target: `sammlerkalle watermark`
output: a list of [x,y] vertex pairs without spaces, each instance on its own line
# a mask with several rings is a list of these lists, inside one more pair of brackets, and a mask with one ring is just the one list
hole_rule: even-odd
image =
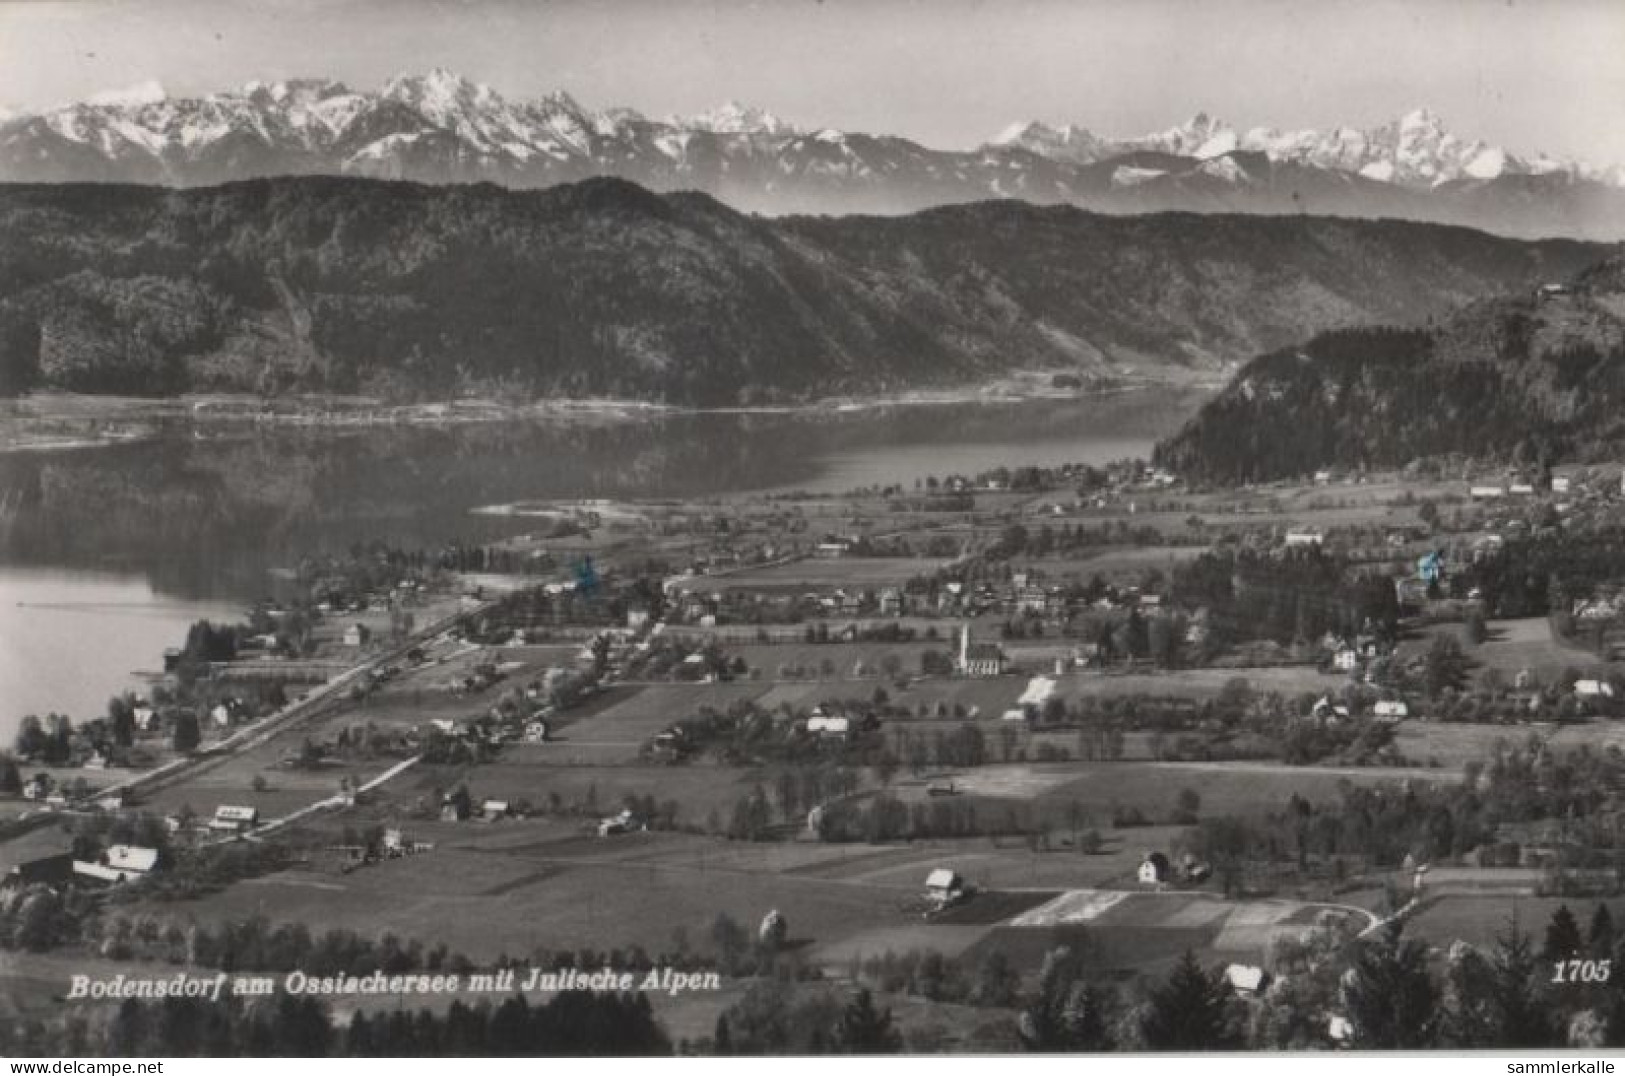
[[665,993],[670,996],[693,992],[709,992],[721,990],[721,975],[712,971],[687,972],[663,966],[637,972],[606,968],[590,971],[575,969],[551,970],[527,967],[466,974],[388,974],[376,971],[365,975],[313,975],[297,970],[281,976],[218,973],[209,977],[186,973],[150,978],[120,974],[103,978],[73,975],[66,1000],[98,1000],[196,998],[218,1001],[226,997],[262,997],[279,993],[318,997],[520,993],[557,993],[569,991]]

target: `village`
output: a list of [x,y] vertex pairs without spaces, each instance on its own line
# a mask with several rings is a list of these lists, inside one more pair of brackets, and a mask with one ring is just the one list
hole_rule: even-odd
[[[199,624],[140,693],[111,701],[107,715],[30,718],[0,766],[0,869],[16,975],[45,983],[87,950],[122,971],[152,960],[208,964],[196,940],[244,922],[376,939],[408,966],[494,968],[521,958],[721,970],[720,988],[653,999],[674,1038],[703,1039],[770,962],[798,981],[863,981],[900,1001],[918,990],[888,969],[931,961],[973,978],[995,965],[1030,985],[1054,946],[1087,944],[1095,974],[1120,985],[1165,975],[1187,951],[1220,968],[1239,997],[1260,997],[1293,948],[1326,931],[1362,936],[1396,920],[1432,945],[1489,944],[1514,908],[1529,922],[1618,896],[1622,868],[1605,816],[1468,811],[1466,800],[1581,751],[1584,780],[1608,780],[1621,759],[1625,577],[1612,537],[1625,515],[1625,486],[1616,467],[1492,473],[1316,474],[1312,480],[1230,490],[1190,488],[1175,475],[1127,461],[1110,467],[1021,468],[834,495],[763,494],[692,503],[577,502],[500,507],[525,533],[477,550],[362,549],[309,566],[289,595],[256,603],[240,624]],[[989,1000],[901,1010],[910,1042],[1010,1048],[1009,990]],[[48,894],[62,921],[30,934],[23,894]],[[1373,833],[1352,819],[1388,811],[1420,819]]]

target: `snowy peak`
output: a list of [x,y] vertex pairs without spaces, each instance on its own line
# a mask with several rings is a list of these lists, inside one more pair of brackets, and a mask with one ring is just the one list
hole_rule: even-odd
[[990,146],[1020,148],[1051,159],[1076,163],[1092,163],[1105,155],[1106,143],[1084,128],[1074,125],[1056,128],[1037,121],[1010,125],[991,141]]
[[1012,124],[992,140],[991,146],[1020,146],[1057,161],[1090,162],[1136,152],[1153,151],[1209,161],[1238,151],[1263,152],[1270,160],[1359,175],[1370,180],[1425,188],[1453,181],[1489,180],[1504,175],[1541,175],[1561,173],[1619,186],[1625,170],[1618,166],[1604,168],[1541,156],[1524,160],[1506,149],[1455,135],[1436,112],[1418,107],[1385,124],[1368,129],[1340,126],[1324,130],[1283,131],[1261,126],[1242,132],[1203,111],[1178,126],[1136,137],[1102,139],[1077,126],[1054,128],[1041,123]]
[[733,101],[696,115],[654,119],[624,108],[592,110],[563,92],[511,97],[443,67],[360,90],[321,77],[250,82],[220,93],[173,97],[153,83],[39,113],[0,118],[0,182],[122,182],[184,187],[279,175],[353,175],[441,183],[492,182],[512,188],[538,188],[600,176],[620,177],[657,191],[698,190],[753,212],[894,213],[990,198],[1073,204],[1109,212],[1210,211],[1413,217],[1531,235],[1582,234],[1615,240],[1625,234],[1625,169],[1602,170],[1537,154],[1529,157],[1453,134],[1440,116],[1419,108],[1370,129],[1341,126],[1317,130],[1240,129],[1206,111],[1168,128],[1133,137],[1104,137],[1076,124],[1019,123],[973,151],[931,148],[882,130],[869,134],[793,125],[769,111]]
[[673,117],[671,125],[680,129],[731,135],[757,135],[792,136],[798,133],[796,129],[772,113],[762,109],[743,105],[736,101],[728,101],[721,106],[688,118]]
[[157,80],[147,80],[127,87],[105,91],[92,95],[86,99],[85,104],[98,107],[111,108],[126,108],[154,104],[164,101],[168,96],[166,89]]

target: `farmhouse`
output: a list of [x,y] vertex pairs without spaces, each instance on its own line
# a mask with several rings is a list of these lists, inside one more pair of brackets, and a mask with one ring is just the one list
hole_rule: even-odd
[[598,837],[605,837],[621,835],[643,828],[630,810],[622,810],[618,815],[600,820],[598,827]]
[[1285,536],[1284,543],[1288,548],[1301,547],[1320,546],[1324,540],[1324,532],[1316,528],[1300,527],[1295,527],[1288,530]]
[[851,719],[844,716],[827,716],[820,709],[815,709],[806,724],[806,731],[811,735],[835,739],[846,739],[851,733]]
[[1333,702],[1328,696],[1324,696],[1315,702],[1311,710],[1311,717],[1318,720],[1335,722],[1349,718],[1350,714],[1349,708],[1345,705]]
[[955,872],[947,868],[937,868],[930,872],[926,881],[926,896],[939,909],[959,902],[967,895],[963,879]]
[[1268,981],[1267,973],[1260,967],[1236,964],[1230,964],[1225,969],[1225,978],[1233,990],[1244,996],[1255,996],[1262,992]]
[[1574,695],[1583,698],[1614,698],[1614,692],[1612,684],[1607,681],[1592,679],[1582,679],[1576,681],[1574,687]]
[[1383,721],[1394,722],[1407,719],[1410,715],[1407,703],[1401,700],[1382,700],[1375,703],[1373,707],[1373,716]]
[[1018,708],[1029,706],[1039,707],[1045,704],[1054,694],[1056,687],[1056,681],[1050,677],[1038,676],[1031,679],[1016,704]]
[[1170,876],[1170,864],[1167,856],[1160,852],[1147,852],[1137,871],[1137,876],[1140,883],[1148,885],[1158,885],[1166,883]]
[[342,639],[343,645],[351,647],[360,647],[366,644],[372,635],[369,628],[358,622],[352,624],[344,630]]
[[1469,498],[1476,501],[1501,499],[1506,495],[1505,489],[1497,485],[1474,485],[1469,488]]
[[259,813],[257,808],[249,806],[222,805],[217,807],[215,814],[208,823],[208,827],[213,830],[232,832],[242,832],[256,826],[259,821]]
[[143,877],[154,870],[157,866],[159,854],[156,849],[139,846],[116,844],[109,847],[98,862],[76,860],[72,863],[74,873],[99,880],[117,883]]

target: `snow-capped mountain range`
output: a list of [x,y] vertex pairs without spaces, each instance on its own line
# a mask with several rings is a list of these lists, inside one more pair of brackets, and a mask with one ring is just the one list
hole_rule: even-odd
[[1410,112],[1389,123],[1368,130],[1341,126],[1325,131],[1311,129],[1292,131],[1257,126],[1244,132],[1202,112],[1178,127],[1134,138],[1108,140],[1072,124],[1057,129],[1040,123],[1015,124],[996,137],[990,145],[1024,148],[1052,159],[1086,164],[1136,152],[1158,152],[1207,161],[1239,152],[1261,153],[1271,160],[1360,175],[1367,179],[1416,187],[1430,187],[1457,180],[1489,180],[1505,175],[1564,175],[1618,187],[1625,186],[1625,166],[1601,166],[1539,154],[1526,158],[1480,140],[1467,140],[1449,131],[1440,117],[1424,107]]
[[659,190],[699,189],[741,208],[766,212],[905,212],[940,204],[1006,196],[1121,213],[1167,209],[1403,217],[1472,225],[1509,234],[1549,234],[1625,238],[1625,169],[1521,155],[1450,133],[1438,117],[1422,109],[1376,129],[1315,131],[1237,130],[1202,113],[1183,125],[1137,138],[1107,139],[1075,126],[1016,125],[973,151],[936,150],[897,136],[801,129],[769,112],[732,103],[697,116],[650,119],[630,109],[589,110],[563,92],[526,100],[512,99],[444,69],[397,78],[368,93],[322,78],[262,83],[200,97],[176,98],[154,82],[33,114],[0,114],[0,182],[98,181],[193,186],[282,174],[354,175],[435,183],[489,181],[515,187],[536,187],[610,174]]

